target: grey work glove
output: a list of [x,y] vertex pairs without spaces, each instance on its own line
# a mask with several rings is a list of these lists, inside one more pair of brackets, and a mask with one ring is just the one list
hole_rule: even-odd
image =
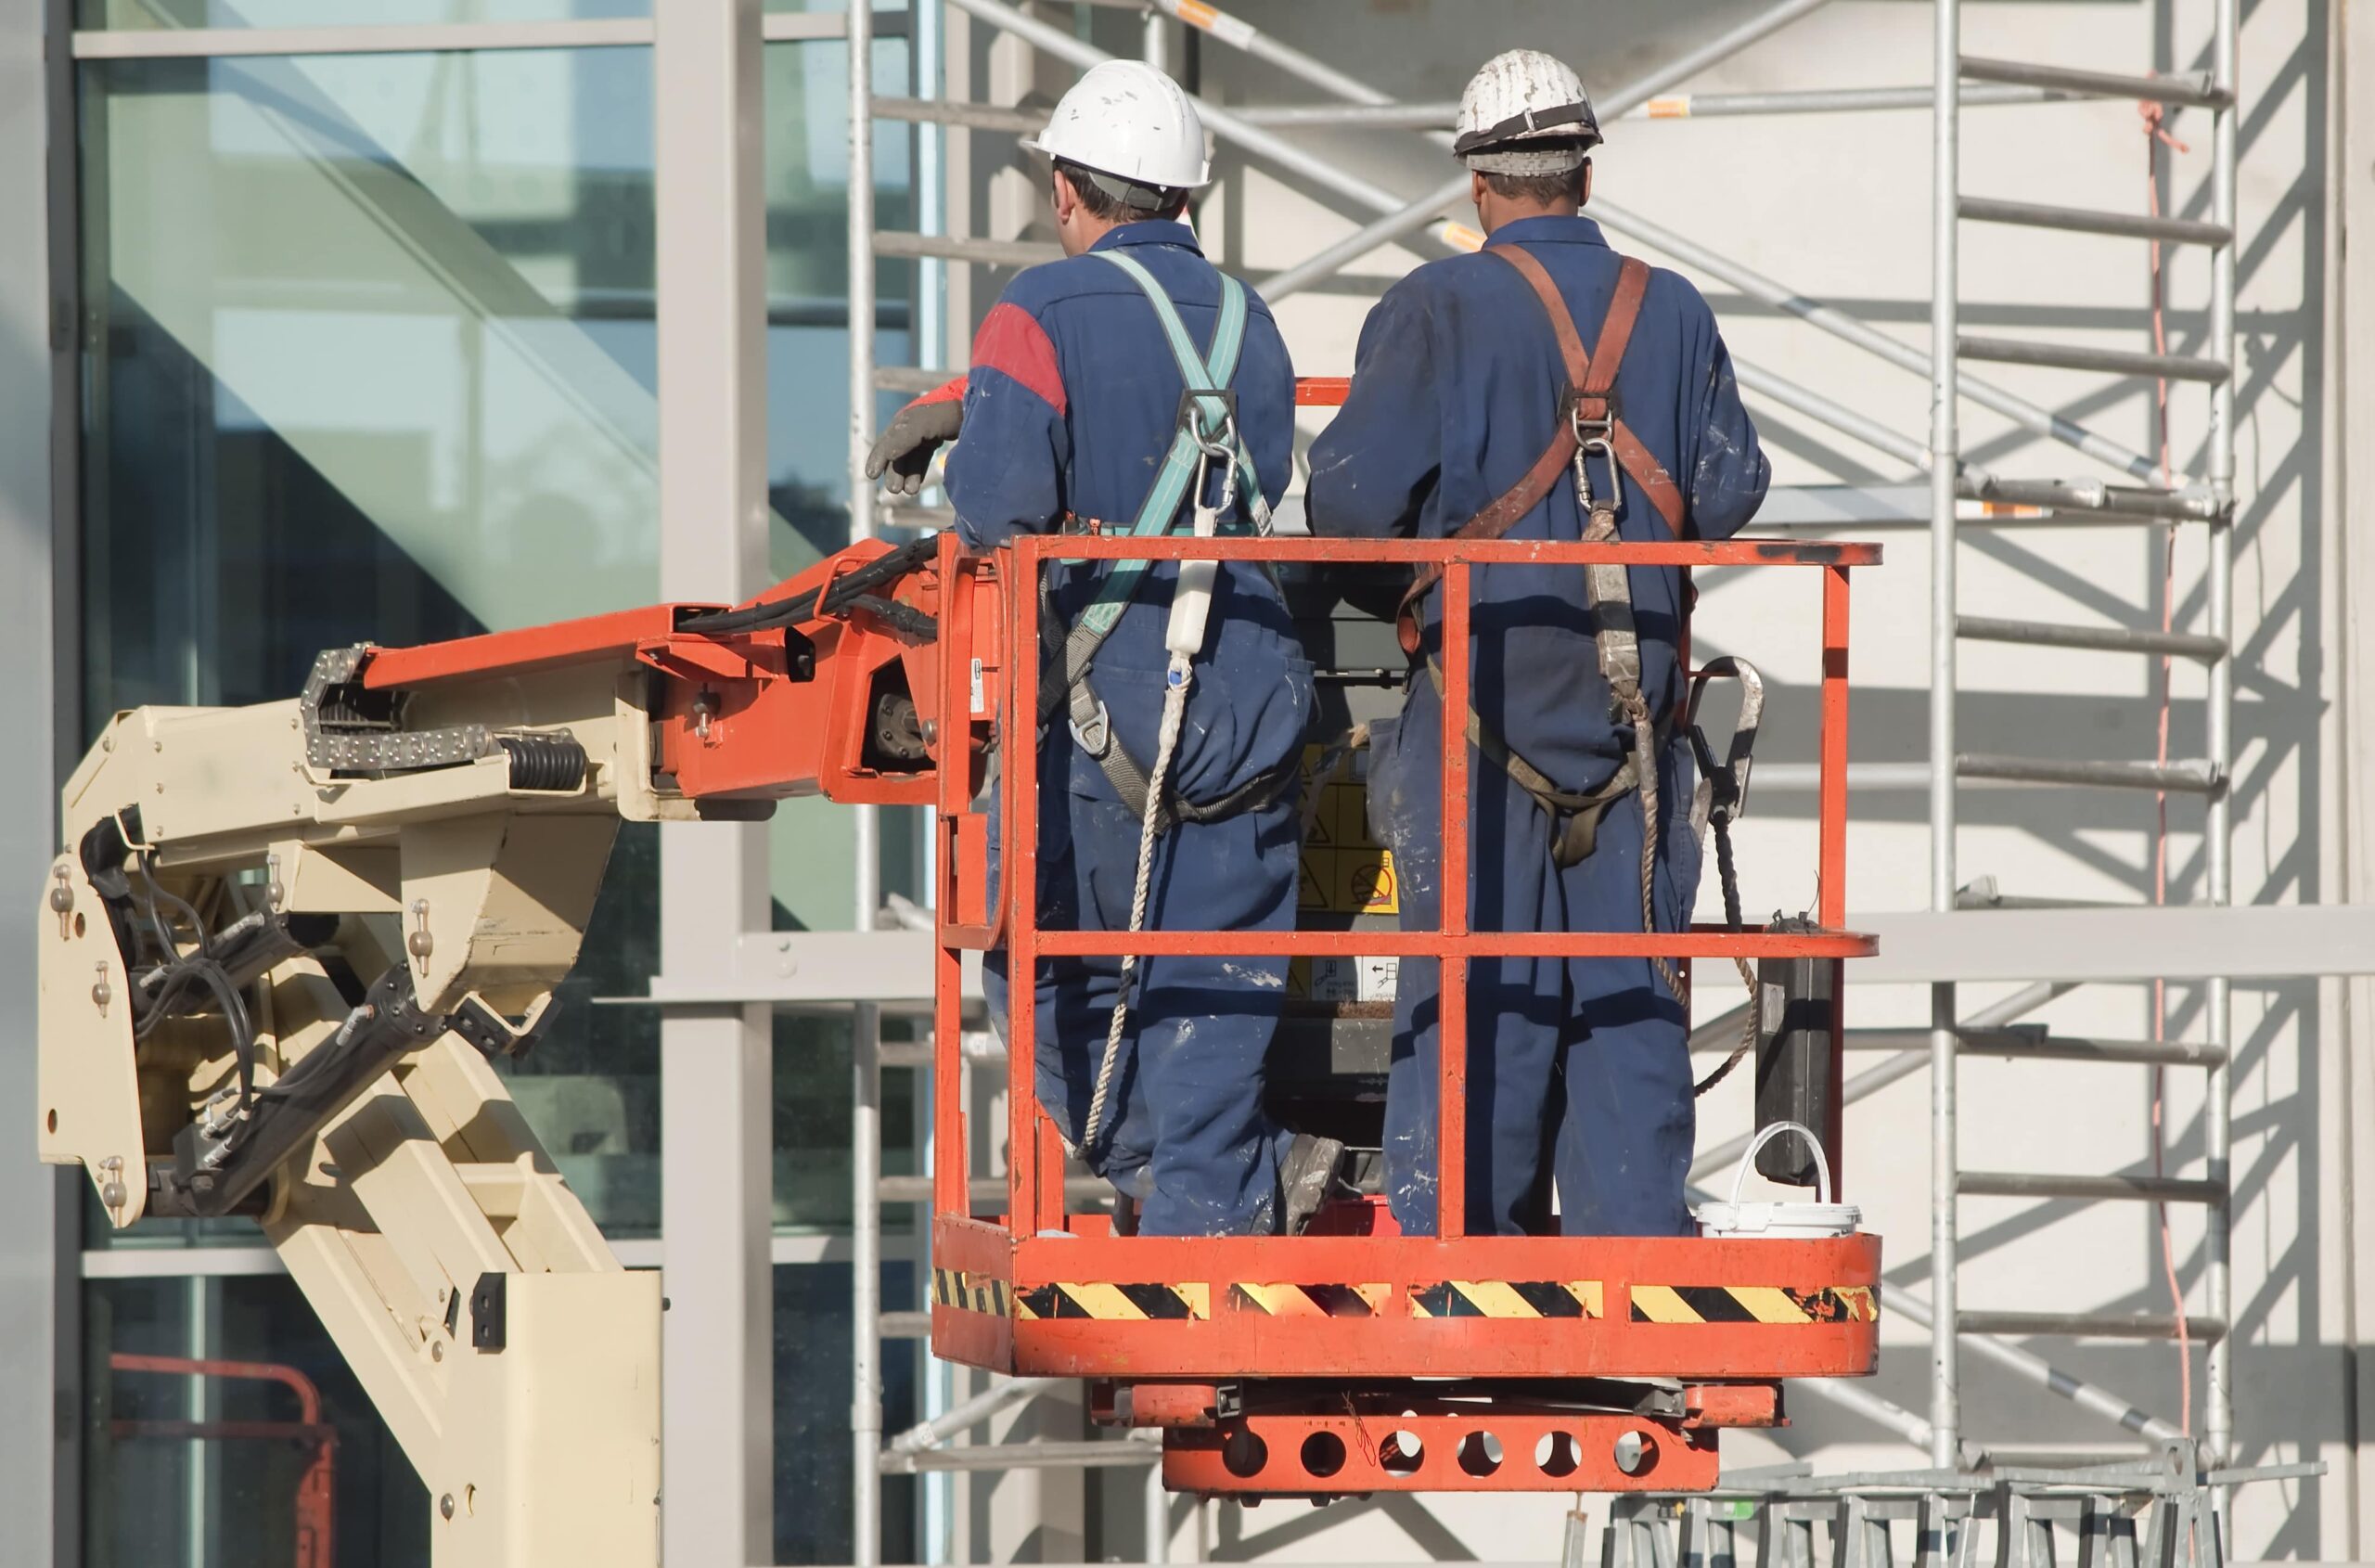
[[915,496],[924,486],[931,460],[939,447],[957,438],[963,412],[962,396],[950,397],[944,389],[904,405],[876,441],[867,456],[865,471],[868,480],[881,478],[886,494]]

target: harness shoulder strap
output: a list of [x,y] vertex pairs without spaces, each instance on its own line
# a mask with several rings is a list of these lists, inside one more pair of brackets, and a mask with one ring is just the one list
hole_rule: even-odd
[[[1168,533],[1198,473],[1204,442],[1218,437],[1226,429],[1229,408],[1222,393],[1233,379],[1242,345],[1247,306],[1242,284],[1222,273],[1220,308],[1209,353],[1199,353],[1167,293],[1142,263],[1119,251],[1093,251],[1130,277],[1154,309],[1188,394],[1168,451],[1127,532],[1137,537]],[[1061,673],[1075,681],[1085,675],[1095,650],[1114,626],[1150,567],[1146,561],[1119,561],[1110,570],[1068,644]],[[1257,485],[1251,485],[1249,509],[1260,524],[1267,522]],[[1252,468],[1239,441],[1232,455],[1249,477]]]
[[[1245,286],[1226,273],[1219,273],[1221,296],[1213,341],[1207,353],[1200,356],[1172,301],[1144,264],[1121,251],[1092,251],[1130,276],[1154,309],[1187,386],[1192,391],[1208,389],[1213,395],[1194,397],[1195,424],[1192,430],[1183,424],[1181,436],[1214,440],[1226,431],[1229,411],[1226,399],[1216,394],[1231,386],[1242,349],[1249,307]],[[1240,476],[1240,493],[1248,497],[1248,512],[1266,526],[1267,506],[1261,498],[1259,481],[1240,438],[1231,443]],[[1175,499],[1162,517],[1166,527],[1178,504]],[[1180,451],[1182,443],[1175,437],[1174,453]]]
[[1637,258],[1625,257],[1598,338],[1585,364],[1579,367],[1580,343],[1561,293],[1537,259],[1514,245],[1489,249],[1517,268],[1541,301],[1560,338],[1570,373],[1573,414],[1586,424],[1606,424],[1620,466],[1652,503],[1676,538],[1686,531],[1686,510],[1683,496],[1672,478],[1617,414],[1613,395],[1615,382],[1639,314],[1649,280],[1649,266]]
[[[1545,498],[1570,469],[1578,450],[1576,418],[1596,422],[1609,418],[1615,379],[1638,315],[1650,275],[1646,263],[1626,256],[1595,348],[1587,354],[1564,297],[1537,258],[1515,244],[1490,245],[1483,251],[1508,264],[1525,279],[1542,304],[1557,340],[1570,384],[1560,405],[1559,426],[1547,445],[1521,479],[1472,517],[1449,537],[1457,540],[1497,540]],[[1684,526],[1684,500],[1671,478],[1621,419],[1612,420],[1611,445],[1624,469],[1679,537]],[[1430,565],[1419,572],[1397,609],[1397,636],[1406,653],[1415,653],[1420,642],[1419,605],[1442,575],[1440,567]]]
[[[1233,426],[1228,391],[1239,362],[1249,308],[1245,288],[1235,278],[1219,273],[1220,299],[1213,342],[1200,353],[1169,296],[1142,263],[1120,251],[1094,251],[1132,279],[1156,314],[1185,385],[1178,424],[1165,457],[1127,531],[1137,537],[1169,533],[1213,443],[1226,439],[1248,517],[1265,531],[1269,516],[1250,456]],[[1152,785],[1112,731],[1110,717],[1088,678],[1095,657],[1153,564],[1145,560],[1116,561],[1052,659],[1042,682],[1042,724],[1067,709],[1076,741],[1100,766],[1127,807],[1141,814]],[[1042,584],[1043,613],[1053,619]]]

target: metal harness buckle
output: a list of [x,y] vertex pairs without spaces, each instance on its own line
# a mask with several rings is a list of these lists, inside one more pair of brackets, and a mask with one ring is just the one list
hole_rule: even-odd
[[1616,418],[1612,406],[1608,414],[1598,418],[1586,418],[1578,405],[1570,407],[1569,421],[1578,444],[1573,464],[1578,498],[1585,511],[1591,510],[1595,502],[1587,469],[1587,457],[1596,450],[1606,463],[1611,487],[1610,509],[1624,506],[1623,475],[1611,443]]
[[1077,744],[1091,757],[1102,757],[1110,742],[1110,713],[1103,700],[1099,698],[1094,717],[1085,726],[1077,719],[1069,721],[1069,726]]

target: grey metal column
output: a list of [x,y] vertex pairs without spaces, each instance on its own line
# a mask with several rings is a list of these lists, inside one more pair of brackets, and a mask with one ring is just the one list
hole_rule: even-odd
[[[658,366],[661,459],[660,590],[663,598],[738,600],[763,585],[765,562],[765,394],[760,0],[674,0],[654,9]],[[670,1568],[741,1568],[773,1560],[772,1070],[770,1013],[764,1006],[672,1008],[662,1019],[661,1193],[665,1277],[662,1539]],[[670,824],[661,829],[661,963],[669,983],[726,989],[741,933],[767,927],[765,830],[754,824]]]
[[[0,424],[0,655],[16,676],[6,714],[14,737],[15,761],[0,774],[0,877],[12,890],[39,887],[58,843],[55,735],[71,746],[80,739],[77,667],[53,594],[71,603],[73,581],[58,582],[55,563],[73,560],[72,462],[58,464],[60,493],[52,493],[53,438],[60,459],[74,456],[77,333],[71,289],[73,251],[71,76],[63,41],[71,8],[58,0],[0,11],[0,209],[19,218],[0,227],[0,406],[11,412]],[[33,896],[0,901],[0,1028],[19,1047],[0,1054],[0,1102],[12,1108],[0,1128],[0,1162],[26,1184],[15,1201],[0,1205],[0,1314],[10,1353],[0,1364],[0,1516],[9,1520],[12,1560],[60,1567],[81,1562],[80,1287],[75,1266],[80,1176],[34,1163],[36,1087],[34,922],[45,913]],[[58,32],[55,69],[44,57],[44,16]],[[53,284],[61,307],[53,322]]]
[[[879,1007],[862,1003],[853,1008],[852,1227],[852,1340],[853,1564],[871,1568],[880,1562],[881,1338],[880,1331],[881,1208],[880,1023]],[[874,271],[873,15],[869,0],[848,6],[849,157],[848,282],[850,536],[853,544],[873,533],[874,497],[863,467],[873,438],[876,292]],[[879,906],[879,813],[874,806],[858,806],[853,812],[854,928],[870,930]]]
[[[2208,1042],[2222,1057],[2205,1085],[2204,1128],[2207,1177],[2224,1195],[2205,1215],[2205,1282],[2209,1316],[2229,1327],[2207,1349],[2204,1410],[2206,1446],[2214,1464],[2233,1463],[2231,1183],[2232,1020],[2231,985],[2227,977],[2214,977],[2206,986]],[[2209,635],[2233,649],[2233,515],[2236,461],[2235,389],[2237,245],[2231,242],[2213,251],[2208,357],[2226,364],[2227,375],[2212,388],[2207,473],[2218,514],[2211,527],[2206,572]],[[2204,832],[2205,893],[2211,906],[2233,902],[2231,848],[2233,652],[2209,665],[2206,700],[2206,754],[2223,783],[2209,798]],[[2227,101],[2215,111],[2212,186],[2213,221],[2237,232],[2239,0],[2216,0],[2214,11],[2213,74]]]
[[[1169,1562],[1169,1502],[1160,1465],[1149,1466],[1141,1492],[1142,1533],[1145,1536],[1144,1562],[1152,1565]],[[1162,0],[1151,0],[1143,22],[1141,57],[1155,69],[1170,72],[1170,18],[1179,14],[1175,0],[1167,5]]]
[[[1956,591],[1958,424],[1958,270],[1959,0],[1935,0],[1933,127],[1931,495],[1932,520],[1931,804],[1932,909],[1945,914],[1956,908]],[[1931,1446],[1932,1465],[1950,1468],[1958,1461],[1959,1414],[1957,1325],[1957,1083],[1956,987],[1941,983],[1932,989],[1932,1202]]]

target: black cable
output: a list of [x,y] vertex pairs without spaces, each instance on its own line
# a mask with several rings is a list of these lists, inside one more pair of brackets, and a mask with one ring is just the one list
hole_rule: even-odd
[[[193,983],[203,983],[213,993],[231,1039],[239,1085],[238,1111],[244,1114],[254,1102],[255,1030],[239,988],[213,952],[212,932],[195,906],[157,882],[148,857],[135,853],[130,862],[139,872],[136,896],[169,961],[160,966],[163,974],[145,1009],[137,1009],[142,985],[130,986],[138,1013],[133,1029],[135,1040],[146,1038],[166,1017],[173,1016],[173,1007]],[[196,951],[184,954],[158,907],[160,901],[174,908],[186,919],[196,942]]]
[[896,581],[928,563],[937,555],[938,532],[922,536],[838,578],[822,589],[813,589],[787,599],[750,606],[739,610],[703,612],[687,617],[678,624],[681,631],[716,636],[741,634],[799,624],[821,614],[844,608],[877,587]]
[[[1712,819],[1727,931],[1739,934],[1744,926],[1732,843],[1729,831],[1730,817],[1728,808],[1714,813]],[[1759,1035],[1756,989],[1752,983],[1743,1039],[1725,1061],[1694,1086],[1694,1098],[1704,1095],[1729,1075],[1755,1047]]]
[[842,608],[860,609],[871,613],[893,630],[919,641],[929,642],[936,639],[938,628],[936,620],[925,611],[871,593],[851,596]]

